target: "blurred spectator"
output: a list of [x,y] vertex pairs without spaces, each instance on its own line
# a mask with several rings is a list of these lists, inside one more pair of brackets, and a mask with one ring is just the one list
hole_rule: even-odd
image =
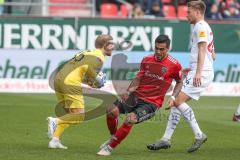
[[159,4],[160,3],[154,2],[152,5],[151,9],[150,14],[155,16],[156,17],[164,17],[164,15],[162,9]]
[[224,10],[223,15],[224,18],[231,19],[240,18],[240,14],[238,8],[239,7],[235,4],[231,4],[228,8]]
[[144,17],[144,13],[140,5],[139,4],[135,4],[133,7],[133,11],[132,12],[133,18],[143,18]]
[[219,10],[221,13],[222,15],[224,11],[226,8],[227,10],[227,5],[226,0],[220,0],[219,5]]
[[238,0],[221,0],[219,3],[219,10],[222,15],[223,18],[232,19],[236,18],[240,18],[239,11],[239,4]]
[[96,11],[98,15],[100,12],[100,8],[101,4],[105,3],[109,3],[116,4],[118,7],[118,9],[121,3],[116,0],[97,0],[95,1],[96,5]]
[[[12,14],[13,8],[11,5],[7,5],[9,6],[5,6],[4,11],[5,12],[3,13]],[[12,0],[5,0],[5,2],[12,2]]]
[[[206,9],[205,14],[206,18],[211,18],[212,15],[211,10],[214,3],[215,5],[215,0],[206,0],[204,1],[206,5]],[[217,9],[218,11],[218,7],[217,5]]]
[[150,14],[153,4],[153,3],[157,3],[160,7],[162,10],[163,5],[162,0],[140,0],[141,7],[145,13],[146,14]]
[[136,4],[140,4],[140,0],[116,0],[120,2],[123,1],[127,2],[125,3],[121,3],[124,4],[127,8],[127,9],[130,14],[131,15],[132,15],[133,9],[133,8]]
[[176,15],[178,14],[178,6],[181,5],[186,5],[188,1],[186,0],[172,0],[172,5],[173,5],[175,9]]
[[0,0],[0,14],[1,16],[4,12],[4,8],[3,4],[5,3],[5,0]]
[[120,3],[116,0],[101,0],[101,3],[109,3],[118,4]]
[[102,0],[97,0],[95,1],[96,7],[96,13],[99,14],[100,12],[100,7],[102,3]]
[[137,2],[139,5],[140,1],[138,0],[124,0],[127,2],[133,5],[135,5]]
[[218,20],[222,19],[222,15],[221,14],[218,10],[218,5],[214,3],[214,4],[211,5],[210,13],[207,15],[207,18],[211,19]]

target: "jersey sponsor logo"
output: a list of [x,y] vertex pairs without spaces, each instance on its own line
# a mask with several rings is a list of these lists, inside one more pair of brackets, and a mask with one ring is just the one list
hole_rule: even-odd
[[143,74],[147,77],[151,77],[150,78],[161,80],[164,80],[164,76],[160,76],[156,74],[152,73],[149,73],[149,71],[147,71]]
[[162,67],[161,70],[161,71],[164,75],[168,70],[166,67]]
[[201,39],[202,38],[206,37],[206,33],[204,31],[200,31],[198,35]]

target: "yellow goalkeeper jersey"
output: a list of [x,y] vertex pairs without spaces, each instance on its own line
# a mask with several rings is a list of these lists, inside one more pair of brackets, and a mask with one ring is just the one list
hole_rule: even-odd
[[56,76],[56,80],[60,80],[61,81],[66,85],[80,86],[83,81],[87,76],[87,79],[95,79],[95,78],[100,70],[101,70],[105,57],[101,49],[96,49],[94,50],[86,50],[79,53],[75,55],[75,56],[60,67],[59,68]]

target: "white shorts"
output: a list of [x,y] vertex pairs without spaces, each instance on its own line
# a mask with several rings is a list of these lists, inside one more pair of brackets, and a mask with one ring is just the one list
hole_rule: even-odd
[[199,99],[201,94],[209,85],[213,80],[214,76],[214,72],[212,71],[202,71],[201,80],[201,86],[197,87],[193,86],[193,78],[195,75],[195,71],[189,71],[185,79],[184,78],[183,86],[181,91],[190,97],[195,100],[197,100]]

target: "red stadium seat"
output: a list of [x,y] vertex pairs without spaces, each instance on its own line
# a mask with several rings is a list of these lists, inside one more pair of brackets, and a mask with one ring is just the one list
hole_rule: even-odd
[[176,18],[176,14],[174,6],[170,5],[164,5],[163,7],[163,11],[166,18]]
[[183,6],[182,5],[178,6],[178,17],[184,19],[186,19],[187,13],[187,6]]
[[120,7],[121,16],[124,17],[128,17],[128,10],[126,5],[122,4]]
[[118,15],[118,9],[117,5],[109,3],[105,3],[101,5],[100,8],[100,16],[103,17],[117,17]]
[[84,16],[86,17],[91,16],[91,9],[87,8],[86,5],[88,1],[86,0],[49,0],[47,1],[51,4],[63,4],[61,5],[68,4],[76,4],[76,6],[59,6],[51,5],[48,7],[48,11],[49,15],[56,16]]

